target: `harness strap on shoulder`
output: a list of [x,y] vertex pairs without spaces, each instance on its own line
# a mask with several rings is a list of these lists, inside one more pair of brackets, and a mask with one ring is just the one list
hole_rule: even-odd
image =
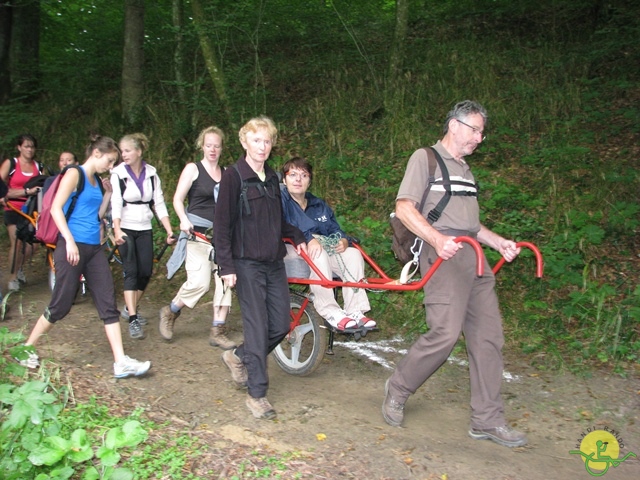
[[232,166],[237,173],[241,183],[241,189],[240,196],[238,202],[239,217],[240,227],[240,240],[241,250],[240,254],[241,258],[244,257],[244,235],[243,212],[244,207],[250,215],[250,208],[248,202],[246,198],[246,190],[247,188],[237,165],[235,162]]
[[[239,208],[242,209],[243,207],[247,215],[251,215],[251,210],[246,196],[247,186],[243,179],[236,162],[236,164],[233,164],[233,167],[236,171],[238,175],[241,182],[241,190],[239,202]],[[241,214],[242,217],[242,211]]]
[[438,163],[440,167],[443,180],[443,185],[445,189],[445,194],[438,203],[435,208],[430,211],[427,216],[427,221],[431,224],[435,223],[439,219],[451,196],[451,184],[448,170],[445,165],[443,160],[439,153],[435,149],[431,148],[435,155]]
[[128,178],[122,178],[118,177],[120,186],[121,195],[122,197],[123,207],[129,204],[139,205],[143,204],[147,204],[153,211],[155,203],[154,195],[155,189],[155,179],[156,175],[152,175],[150,178],[152,187],[152,193],[150,201],[141,201],[143,200],[135,201],[128,201],[124,200],[123,194],[126,189]]
[[[78,181],[76,186],[76,190],[72,197],[69,207],[65,215],[67,223],[74,210],[79,196],[84,189],[85,183],[85,179],[83,170],[81,169],[79,165],[67,165],[63,170],[60,175],[63,175],[67,170],[72,169],[77,169],[79,176]],[[99,182],[100,187],[102,191],[102,184],[100,180]],[[98,178],[96,174],[96,179],[99,180],[99,176]]]

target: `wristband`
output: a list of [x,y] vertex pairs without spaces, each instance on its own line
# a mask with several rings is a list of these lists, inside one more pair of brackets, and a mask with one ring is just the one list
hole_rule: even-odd
[[24,189],[25,196],[28,196],[28,192],[26,186]]

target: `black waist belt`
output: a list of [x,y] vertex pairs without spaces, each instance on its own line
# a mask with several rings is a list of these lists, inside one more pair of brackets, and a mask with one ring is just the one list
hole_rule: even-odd
[[466,236],[470,237],[474,239],[477,239],[477,233],[472,233],[468,231],[452,229],[446,229],[444,230],[440,230],[438,231],[444,235],[445,235],[457,237],[462,236]]

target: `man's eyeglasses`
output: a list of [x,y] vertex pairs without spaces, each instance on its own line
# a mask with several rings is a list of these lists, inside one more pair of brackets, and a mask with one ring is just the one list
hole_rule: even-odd
[[458,122],[466,126],[472,130],[475,134],[479,134],[481,136],[481,140],[484,141],[486,139],[486,135],[481,130],[476,127],[470,125],[458,119],[456,119]]

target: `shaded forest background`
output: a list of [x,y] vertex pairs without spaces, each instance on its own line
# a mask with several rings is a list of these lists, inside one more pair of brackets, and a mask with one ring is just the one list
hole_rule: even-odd
[[[424,0],[240,0],[236,1],[138,0],[11,0],[0,3],[0,147],[4,159],[13,154],[14,136],[28,131],[39,139],[38,159],[55,171],[59,152],[68,148],[81,155],[91,132],[117,137],[136,131],[146,132],[152,143],[146,159],[159,169],[169,200],[185,162],[200,160],[193,144],[200,129],[215,123],[228,133],[223,163],[231,164],[240,152],[237,130],[250,117],[264,113],[275,119],[281,134],[270,163],[276,168],[295,154],[309,158],[316,171],[312,192],[329,200],[345,229],[361,239],[366,250],[389,272],[398,274],[400,267],[391,253],[388,216],[411,151],[438,140],[446,112],[459,100],[470,98],[485,104],[490,116],[486,140],[469,161],[481,186],[482,222],[503,235],[537,244],[545,256],[545,279],[533,279],[533,260],[528,254],[500,272],[499,285],[508,341],[541,368],[581,368],[598,365],[623,373],[637,372],[640,353],[640,181],[638,156],[640,135],[640,5],[632,0],[467,0],[431,2]],[[425,329],[421,292],[369,294],[384,334],[413,335]]]

